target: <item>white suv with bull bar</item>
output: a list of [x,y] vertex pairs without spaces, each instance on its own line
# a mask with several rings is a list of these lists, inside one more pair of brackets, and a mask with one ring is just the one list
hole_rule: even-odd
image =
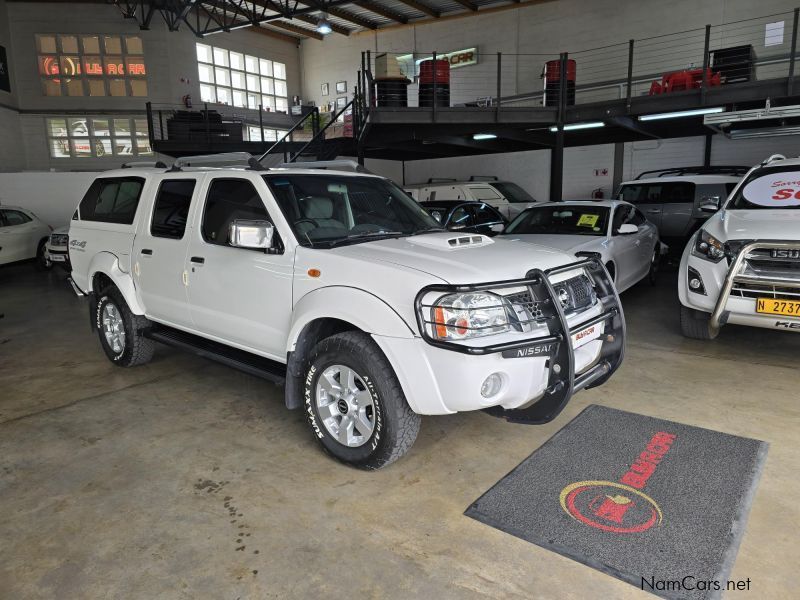
[[622,363],[625,335],[623,312],[611,280],[602,263],[534,245],[447,232],[395,184],[373,174],[299,166],[266,170],[251,158],[248,168],[208,168],[194,157],[168,170],[152,168],[105,172],[93,183],[72,219],[69,235],[73,283],[76,293],[90,297],[90,315],[103,349],[113,364],[127,367],[149,361],[156,341],[177,346],[284,384],[287,408],[303,408],[315,437],[328,452],[343,461],[363,468],[379,468],[401,457],[413,444],[423,415],[483,409],[513,421],[543,423],[555,418],[575,391],[603,384]]
[[681,328],[685,336],[698,339],[714,339],[723,325],[730,323],[787,331],[800,332],[800,159],[787,159],[779,155],[774,155],[749,171],[731,193],[721,210],[714,214],[690,240],[682,256],[679,275],[679,291]]

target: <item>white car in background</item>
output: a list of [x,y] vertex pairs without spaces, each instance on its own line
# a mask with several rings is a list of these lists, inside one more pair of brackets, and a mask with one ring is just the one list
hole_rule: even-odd
[[69,227],[65,226],[54,230],[49,237],[45,247],[45,259],[48,267],[58,265],[68,271],[71,271],[69,256]]
[[800,332],[800,158],[787,159],[776,154],[751,170],[729,197],[720,211],[714,214],[690,240],[683,253],[679,273],[680,320],[683,336],[706,340],[715,338],[723,325],[730,323],[786,331]]
[[0,209],[0,265],[36,258],[39,266],[46,267],[45,246],[52,229],[29,210],[18,207],[2,205]]
[[489,176],[473,176],[467,181],[457,181],[453,179],[429,179],[427,183],[405,186],[404,190],[419,203],[449,200],[479,201],[489,205],[498,210],[504,218],[511,220],[524,210],[537,204],[536,200],[526,191],[517,184],[507,181],[500,181],[497,177]]
[[660,242],[656,226],[649,222],[637,208],[624,201],[609,200],[605,201],[572,201],[542,204],[526,210],[510,223],[500,237],[557,249],[579,256],[599,256],[614,281],[618,292],[622,292],[646,277],[654,284],[661,256],[666,252],[666,246]]

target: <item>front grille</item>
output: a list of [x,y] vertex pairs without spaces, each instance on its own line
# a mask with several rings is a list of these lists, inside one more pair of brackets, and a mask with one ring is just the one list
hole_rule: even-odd
[[58,246],[67,245],[69,240],[68,234],[51,234],[50,239],[50,243],[54,246]]
[[553,285],[557,297],[561,303],[562,309],[567,312],[577,311],[591,306],[596,301],[596,295],[590,279],[585,275],[581,275]]
[[504,297],[512,305],[520,321],[526,321],[532,319],[540,319],[544,316],[541,307],[541,303],[533,297],[531,293],[527,291],[511,294]]
[[735,297],[748,298],[754,299],[763,297],[784,300],[800,300],[800,289],[781,286],[767,285],[743,284],[735,283],[731,291],[731,296]]

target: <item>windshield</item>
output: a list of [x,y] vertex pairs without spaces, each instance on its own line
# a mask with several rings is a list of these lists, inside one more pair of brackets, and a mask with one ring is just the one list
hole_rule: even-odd
[[555,234],[578,235],[606,235],[609,213],[609,208],[600,206],[552,205],[545,207],[530,208],[523,212],[509,224],[503,234]]
[[728,204],[726,209],[800,209],[800,171],[796,167],[765,167],[754,171],[740,187]]
[[303,175],[287,173],[264,175],[265,179],[285,217],[291,226],[300,245],[317,247],[328,247],[348,243],[354,243],[387,237],[396,237],[424,232],[441,230],[440,225],[421,207],[402,190],[387,180],[375,177],[341,176],[326,174]]
[[531,195],[515,183],[507,182],[492,182],[490,185],[496,189],[511,203],[531,203],[536,201]]

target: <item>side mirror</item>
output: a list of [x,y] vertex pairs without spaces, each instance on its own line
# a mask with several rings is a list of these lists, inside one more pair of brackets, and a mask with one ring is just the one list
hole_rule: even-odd
[[701,202],[699,206],[699,211],[707,213],[713,213],[718,211],[720,207],[720,199],[717,195],[712,197],[708,197],[702,198]]
[[496,233],[501,233],[505,230],[505,225],[502,223],[495,223],[497,224],[492,224],[490,227],[491,231],[495,232]]
[[271,249],[273,245],[274,228],[273,224],[268,221],[256,220],[237,220],[232,221],[229,227],[229,244],[235,247],[253,249]]
[[639,229],[637,225],[629,223],[625,223],[620,226],[618,230],[618,234],[623,235],[628,235],[638,233]]

